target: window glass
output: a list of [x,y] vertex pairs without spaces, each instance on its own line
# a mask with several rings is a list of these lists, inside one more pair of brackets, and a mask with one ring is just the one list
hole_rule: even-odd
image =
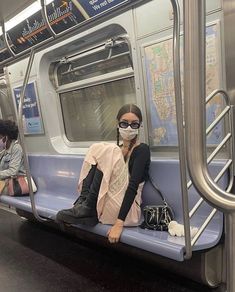
[[124,79],[76,90],[60,94],[60,99],[61,103],[66,135],[68,139],[73,142],[78,141],[111,141],[116,140],[116,116],[118,111],[121,106],[127,103],[136,103],[134,80],[134,77]]

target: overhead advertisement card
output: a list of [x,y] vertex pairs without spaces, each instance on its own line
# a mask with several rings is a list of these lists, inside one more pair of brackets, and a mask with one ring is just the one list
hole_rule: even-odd
[[[46,11],[49,22],[54,32],[58,34],[74,26],[85,23],[86,21],[99,15],[107,11],[107,12],[117,7],[122,4],[129,3],[131,0],[54,0],[46,6]],[[7,33],[7,37],[9,45],[14,53],[18,54],[36,45],[45,41],[52,37],[47,29],[47,25],[44,20],[41,9],[21,22],[16,26],[10,29]]]
[[[118,5],[122,4],[126,2],[130,2],[127,0],[85,0],[72,0],[75,5],[81,10],[81,6],[83,7],[87,14],[91,17],[95,16],[112,8],[113,8]],[[76,4],[77,2],[77,6]]]
[[[40,111],[39,103],[36,91],[36,82],[34,81],[35,82],[28,83],[26,87],[23,106],[23,111],[22,115],[23,119],[24,132],[26,135],[33,134],[43,134],[44,132],[41,114]],[[18,110],[20,99],[20,98],[22,87],[18,87],[13,89],[14,96],[17,109]]]

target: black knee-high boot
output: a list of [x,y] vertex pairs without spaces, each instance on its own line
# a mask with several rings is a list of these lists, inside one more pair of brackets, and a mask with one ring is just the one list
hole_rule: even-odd
[[90,188],[92,184],[93,180],[97,167],[97,165],[92,165],[90,170],[85,178],[82,183],[82,188],[80,194],[78,198],[74,203],[73,205],[80,204],[84,201],[85,201],[86,197],[90,190]]
[[89,192],[85,195],[82,201],[83,202],[77,202],[74,206],[73,208],[59,211],[57,214],[56,219],[58,222],[62,222],[72,224],[79,224],[94,225],[98,223],[97,213],[96,208],[97,200],[101,183],[103,177],[103,173],[99,170],[96,168],[95,172]]

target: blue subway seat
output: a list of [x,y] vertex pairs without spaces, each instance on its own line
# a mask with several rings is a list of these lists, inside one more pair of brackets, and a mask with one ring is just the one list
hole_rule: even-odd
[[[32,175],[34,178],[38,188],[35,198],[36,207],[40,215],[54,220],[57,212],[62,209],[71,208],[78,195],[77,192],[77,183],[84,156],[60,155],[30,155],[29,159]],[[144,230],[138,227],[125,227],[121,237],[121,242],[153,253],[179,261],[184,261],[184,237],[172,237],[166,232]],[[181,223],[183,222],[182,202],[180,186],[180,182],[179,161],[174,159],[153,159],[150,168],[150,172],[153,179],[162,191],[168,202],[173,208],[175,215],[175,220]],[[215,216],[205,230],[202,235],[193,248],[194,251],[207,249],[216,245],[220,240],[223,229],[223,213],[217,212]],[[30,201],[29,197],[17,197],[1,196],[0,200],[4,203],[26,211],[32,212]],[[161,199],[152,187],[150,183],[146,183],[143,192],[143,206],[150,204],[161,204]],[[212,210],[213,208],[204,202],[191,221],[191,226],[200,226]],[[82,225],[76,225],[76,227],[100,235],[105,236],[110,226],[101,224],[97,224],[94,228]],[[197,202],[200,197],[194,188],[190,188],[189,204],[191,208]],[[217,161],[210,167],[210,171],[213,177],[216,176],[224,164],[224,161]],[[227,174],[219,181],[222,188],[226,187],[228,178]]]

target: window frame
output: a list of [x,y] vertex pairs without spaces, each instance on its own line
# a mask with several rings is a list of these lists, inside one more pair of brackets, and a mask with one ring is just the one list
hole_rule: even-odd
[[[99,76],[92,77],[78,81],[73,82],[63,85],[58,85],[58,78],[57,72],[60,64],[57,60],[55,67],[54,65],[53,72],[50,68],[49,72],[51,81],[54,86],[55,90],[57,94],[58,105],[60,109],[60,113],[61,117],[60,118],[62,122],[61,124],[63,131],[63,138],[66,144],[70,147],[74,147],[78,146],[84,148],[89,146],[98,141],[73,141],[69,140],[66,134],[66,131],[62,106],[61,101],[61,93],[68,93],[72,91],[92,87],[98,85],[105,84],[116,81],[130,78],[134,78],[135,82],[134,70],[130,61],[130,67],[103,74]],[[99,50],[104,47],[105,43],[103,43],[96,46],[91,47],[88,49],[70,57],[71,59],[76,58],[77,60],[79,55],[82,59],[85,56],[95,52],[95,51]],[[131,47],[129,47],[129,53],[131,59]],[[111,142],[117,142],[115,141],[108,141]],[[136,90],[135,93],[136,96]]]

